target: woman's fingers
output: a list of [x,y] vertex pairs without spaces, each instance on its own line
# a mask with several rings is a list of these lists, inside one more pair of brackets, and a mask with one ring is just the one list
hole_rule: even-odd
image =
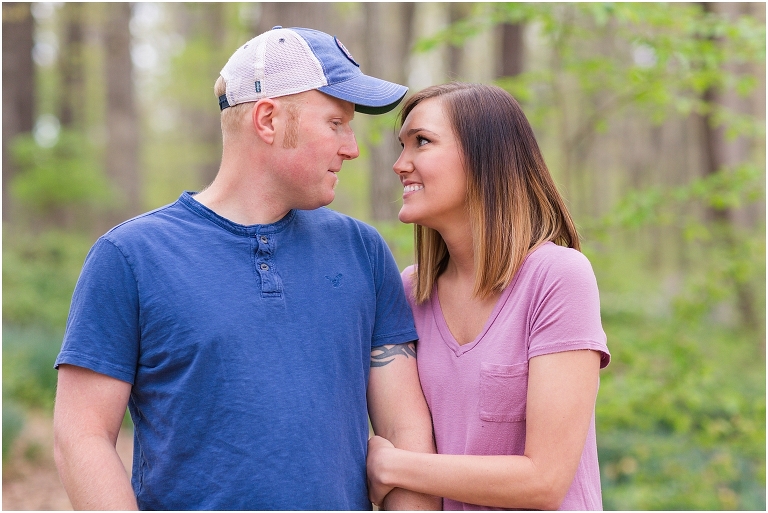
[[368,440],[368,448],[367,471],[368,480],[369,498],[374,505],[380,505],[384,498],[394,487],[384,484],[383,477],[384,460],[387,450],[394,447],[389,441],[379,436],[374,436]]

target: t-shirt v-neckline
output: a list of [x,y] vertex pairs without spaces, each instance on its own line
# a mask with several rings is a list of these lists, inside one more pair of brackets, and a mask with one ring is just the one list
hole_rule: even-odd
[[515,280],[511,284],[505,288],[495,305],[479,334],[471,341],[465,344],[459,344],[449,328],[441,307],[437,290],[437,283],[433,284],[432,301],[433,314],[442,340],[454,353],[458,357],[469,351],[481,342],[495,321],[509,297]]

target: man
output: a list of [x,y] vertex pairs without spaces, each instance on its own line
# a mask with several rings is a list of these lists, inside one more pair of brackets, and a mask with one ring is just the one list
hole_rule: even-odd
[[[375,114],[393,109],[406,93],[405,87],[364,75],[338,39],[310,29],[276,27],[238,48],[222,71],[215,89],[222,109],[223,153],[219,174],[208,188],[197,194],[183,193],[177,202],[121,224],[100,238],[88,254],[73,298],[62,350],[56,362],[59,374],[54,420],[56,461],[61,478],[75,509],[370,509],[364,476],[369,414],[374,430],[403,449],[434,452],[430,418],[417,377],[414,342],[416,335],[395,262],[380,236],[371,227],[322,207],[332,201],[341,163],[360,154],[350,124],[355,110]],[[130,483],[113,446],[127,405],[135,425],[133,473]],[[395,489],[384,502],[385,508],[422,509],[440,507],[437,499]]]

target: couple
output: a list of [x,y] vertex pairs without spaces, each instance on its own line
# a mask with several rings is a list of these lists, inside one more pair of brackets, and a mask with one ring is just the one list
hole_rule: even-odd
[[[373,228],[328,209],[343,161],[360,155],[350,124],[355,112],[378,114],[395,109],[407,88],[362,74],[348,50],[334,37],[308,29],[276,27],[243,45],[231,56],[214,88],[222,110],[223,156],[218,176],[200,193],[185,193],[174,203],[125,222],[101,237],[89,252],[75,290],[62,349],[55,363],[59,373],[54,419],[56,460],[61,478],[75,509],[371,509],[370,500],[386,509],[476,509],[480,506],[535,509],[602,509],[593,416],[599,371],[610,359],[600,322],[597,286],[589,262],[579,252],[578,234],[544,163],[529,124],[514,99],[497,87],[457,84],[430,87],[408,99],[402,110],[399,137],[403,150],[394,167],[404,186],[400,221],[416,225],[416,265],[399,274],[389,249]],[[127,405],[135,425],[132,479],[128,480],[114,446]],[[368,417],[376,435],[368,440]]]

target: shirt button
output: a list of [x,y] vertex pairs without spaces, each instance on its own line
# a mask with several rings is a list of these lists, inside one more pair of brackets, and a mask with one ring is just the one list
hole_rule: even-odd
[[269,270],[269,266],[265,263],[263,263],[260,265],[260,269],[263,271],[267,271]]
[[265,244],[268,243],[268,238],[266,236],[262,235],[260,238],[260,241]]

